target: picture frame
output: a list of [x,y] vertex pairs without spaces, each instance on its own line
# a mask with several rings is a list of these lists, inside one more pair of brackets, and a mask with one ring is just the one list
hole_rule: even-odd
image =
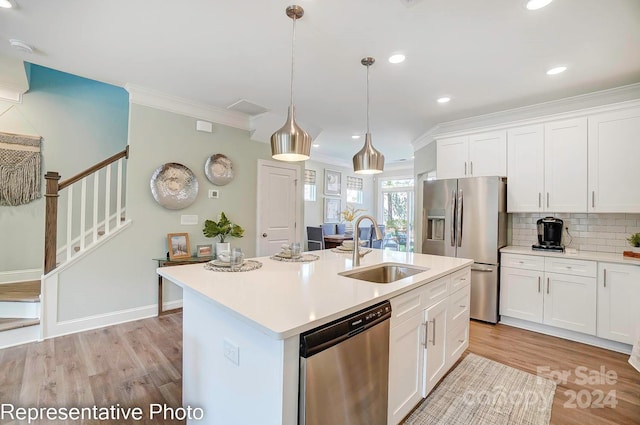
[[326,169],[325,168],[324,190],[324,194],[330,196],[341,196],[342,192],[341,190],[342,186],[342,172]]
[[171,260],[182,259],[191,257],[191,252],[188,233],[169,233],[167,237],[169,253],[169,259]]
[[198,244],[200,245],[196,245],[196,256],[199,257],[212,257],[213,255],[213,249],[212,244]]
[[324,223],[336,223],[340,222],[340,217],[342,208],[341,207],[341,198],[324,198]]

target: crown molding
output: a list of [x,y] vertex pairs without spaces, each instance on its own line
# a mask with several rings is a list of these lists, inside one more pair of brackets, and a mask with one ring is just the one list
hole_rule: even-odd
[[457,120],[439,123],[412,142],[415,151],[431,143],[437,138],[460,136],[485,131],[490,131],[525,125],[540,123],[552,120],[567,119],[579,117],[591,114],[606,112],[640,105],[640,82],[628,85],[614,88],[521,107]]
[[129,100],[131,104],[137,104],[191,117],[201,119],[236,128],[249,131],[250,129],[250,116],[240,112],[220,108],[191,100],[170,95],[148,88],[127,83],[124,87],[129,94]]

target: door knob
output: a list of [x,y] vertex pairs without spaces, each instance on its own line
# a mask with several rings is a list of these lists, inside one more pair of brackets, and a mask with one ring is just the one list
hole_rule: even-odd
[[267,233],[263,233],[262,236],[264,238],[265,238],[269,235]]

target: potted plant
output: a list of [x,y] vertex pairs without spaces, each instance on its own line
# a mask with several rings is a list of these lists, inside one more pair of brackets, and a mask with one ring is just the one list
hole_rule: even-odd
[[353,222],[356,218],[359,212],[364,212],[365,209],[356,208],[347,204],[346,210],[341,211],[341,217],[345,224],[345,234],[353,234]]
[[230,252],[230,243],[225,241],[229,238],[242,238],[245,230],[240,226],[230,221],[224,212],[221,211],[220,218],[217,222],[212,220],[205,220],[203,231],[204,236],[209,238],[216,237],[220,240],[216,245],[216,255],[224,251]]
[[632,247],[632,251],[638,253],[640,253],[640,233],[635,233],[630,236],[627,240]]

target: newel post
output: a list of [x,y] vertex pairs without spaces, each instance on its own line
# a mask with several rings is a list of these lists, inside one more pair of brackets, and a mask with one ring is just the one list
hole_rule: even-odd
[[46,190],[45,197],[46,201],[45,210],[45,237],[44,260],[44,274],[48,273],[56,267],[57,235],[57,214],[59,191],[58,182],[61,177],[58,172],[50,171],[45,174],[46,186]]

